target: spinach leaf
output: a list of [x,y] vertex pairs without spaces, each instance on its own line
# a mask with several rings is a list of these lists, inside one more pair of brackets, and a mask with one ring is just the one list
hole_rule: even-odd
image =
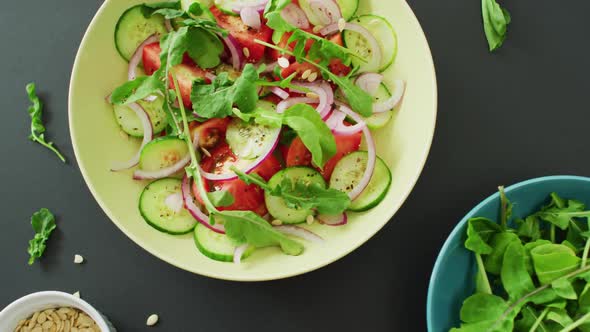
[[478,254],[490,254],[493,252],[493,248],[487,242],[497,233],[502,231],[501,227],[496,223],[486,218],[477,217],[479,218],[473,218],[468,221],[467,238],[465,245],[466,248]]
[[501,278],[504,288],[508,294],[511,301],[518,299],[533,291],[536,288],[526,268],[525,261],[525,250],[520,241],[513,241],[508,246],[505,251],[503,263],[501,269]]
[[223,211],[218,214],[223,217],[225,224],[226,235],[232,240],[238,244],[248,244],[259,248],[271,246],[280,246],[284,253],[291,255],[300,255],[304,249],[302,245],[274,229],[268,222],[253,212],[249,211]]
[[258,73],[253,65],[247,64],[244,68],[241,76],[233,83],[226,72],[216,77],[212,84],[202,84],[195,81],[191,97],[193,104],[193,110],[201,117],[206,119],[215,118],[223,118],[232,114],[234,105],[243,113],[249,113],[255,110],[258,99],[258,95],[256,82],[258,79]]
[[29,114],[31,119],[31,134],[29,135],[29,139],[40,144],[55,153],[61,161],[65,163],[66,161],[63,155],[57,150],[52,142],[47,142],[45,139],[45,133],[46,129],[43,124],[42,117],[42,111],[43,105],[40,100],[36,93],[36,87],[34,83],[30,83],[26,85],[26,90],[29,98],[32,104],[28,109]]
[[284,114],[283,123],[293,129],[298,135],[304,144],[311,153],[313,162],[317,166],[322,168],[328,160],[330,160],[336,153],[337,149],[335,140],[333,135],[328,127],[317,112],[310,106],[306,104],[298,104],[286,110]]
[[41,258],[46,248],[46,243],[54,229],[56,228],[55,219],[54,215],[46,208],[43,208],[34,213],[31,218],[31,224],[35,234],[34,238],[29,241],[28,254],[29,252],[30,258],[28,264],[31,265],[35,262],[35,259]]
[[531,250],[531,254],[535,271],[540,282],[544,285],[550,283],[556,279],[565,275],[577,269],[580,263],[580,259],[571,249],[566,246],[557,244],[546,244],[537,247]]
[[490,52],[492,52],[501,47],[506,37],[507,26],[511,21],[511,17],[507,10],[503,8],[494,0],[482,0],[482,13],[484,30],[488,43]]

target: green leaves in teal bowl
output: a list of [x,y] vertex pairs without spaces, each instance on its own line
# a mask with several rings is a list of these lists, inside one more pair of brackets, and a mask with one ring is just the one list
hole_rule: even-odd
[[[513,205],[503,203],[499,193],[492,195],[479,204],[462,219],[449,236],[439,254],[431,276],[427,302],[427,325],[430,332],[446,332],[463,324],[463,328],[455,331],[482,331],[487,329],[486,321],[498,321],[492,331],[507,331],[518,330],[525,325],[538,326],[547,321],[548,326],[575,328],[590,322],[590,306],[585,303],[590,300],[590,289],[578,291],[572,281],[563,276],[568,273],[573,273],[586,264],[581,257],[588,257],[576,252],[582,250],[590,233],[571,229],[572,217],[588,217],[577,212],[584,206],[590,206],[590,178],[570,176],[552,176],[529,180],[513,185],[504,191]],[[537,303],[547,310],[535,311]],[[574,322],[580,316],[584,324]],[[512,310],[516,302],[520,310]],[[582,315],[587,306],[589,315]],[[559,197],[575,199],[570,201],[563,200]],[[480,273],[483,269],[488,273]]]

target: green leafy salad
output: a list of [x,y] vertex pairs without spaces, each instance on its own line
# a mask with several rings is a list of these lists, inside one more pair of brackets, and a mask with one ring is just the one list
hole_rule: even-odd
[[300,240],[322,242],[323,238],[298,224],[320,223],[329,227],[347,224],[347,213],[366,211],[378,205],[388,193],[392,180],[389,168],[378,156],[372,132],[387,125],[405,93],[405,81],[397,80],[387,86],[381,73],[393,65],[397,51],[397,38],[392,26],[385,18],[370,14],[357,14],[359,0],[223,0],[213,4],[206,1],[178,1],[142,4],[130,8],[122,14],[115,28],[115,46],[123,59],[129,62],[127,81],[114,89],[108,98],[121,131],[142,145],[130,160],[112,165],[114,173],[133,169],[133,179],[148,182],[139,199],[139,212],[149,225],[162,232],[175,235],[192,233],[199,251],[210,259],[240,263],[258,248],[277,246],[287,255],[299,255],[305,250]]
[[553,192],[549,198],[549,203],[524,219],[511,219],[512,205],[500,187],[501,216],[498,222],[479,217],[468,220],[466,248],[474,253],[477,262],[476,293],[464,301],[460,314],[462,323],[460,328],[452,328],[452,332],[553,331],[590,331],[590,265],[588,259],[590,248],[590,213],[580,201],[562,198]]

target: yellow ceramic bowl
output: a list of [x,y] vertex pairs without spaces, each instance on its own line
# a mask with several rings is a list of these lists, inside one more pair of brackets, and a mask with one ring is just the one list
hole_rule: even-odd
[[215,278],[243,281],[258,281],[284,278],[301,274],[320,268],[346,255],[364,243],[389,221],[410,193],[420,174],[428,155],[435,127],[437,97],[436,78],[431,55],[426,39],[414,14],[404,0],[361,0],[360,13],[374,13],[388,18],[398,33],[399,49],[396,62],[385,74],[388,81],[398,78],[407,80],[407,90],[403,103],[390,124],[375,134],[379,154],[391,168],[394,182],[384,201],[377,207],[366,213],[350,215],[349,224],[342,227],[314,226],[310,228],[327,240],[324,246],[307,243],[305,254],[296,257],[286,256],[274,247],[258,250],[240,266],[213,261],[204,256],[196,249],[191,235],[176,237],[158,232],[143,221],[137,209],[139,195],[146,183],[131,180],[131,171],[116,173],[109,172],[110,162],[128,159],[137,149],[140,143],[134,139],[124,140],[114,119],[111,106],[105,102],[105,96],[126,80],[127,64],[116,51],[113,40],[114,29],[120,14],[140,0],[107,0],[95,16],[81,44],[72,73],[69,100],[69,117],[72,142],[81,171],[92,193],[102,208],[114,223],[137,244],[156,256],[182,269]]

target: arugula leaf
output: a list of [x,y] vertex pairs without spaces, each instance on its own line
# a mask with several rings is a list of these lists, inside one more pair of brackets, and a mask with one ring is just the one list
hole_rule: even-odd
[[223,118],[232,114],[234,105],[243,113],[249,113],[255,110],[258,99],[257,87],[256,82],[259,77],[255,67],[251,64],[247,64],[244,68],[241,76],[234,82],[231,81],[227,73],[223,73],[216,77],[212,84],[201,84],[196,82],[193,86],[191,97],[193,104],[193,109],[199,116],[207,119],[214,118]]
[[55,219],[54,215],[46,208],[43,208],[34,213],[31,218],[31,224],[35,234],[34,238],[29,241],[28,254],[29,252],[30,258],[28,264],[31,265],[35,262],[35,259],[41,258],[46,248],[46,243],[54,229],[56,228]]
[[347,194],[337,190],[329,188],[327,189],[316,183],[310,183],[302,179],[298,181],[294,182],[285,177],[282,182],[273,188],[259,176],[246,174],[240,171],[236,167],[230,168],[247,184],[254,184],[260,187],[268,193],[273,196],[281,197],[290,208],[311,209],[316,209],[319,214],[334,215],[342,213],[350,206],[351,201]]
[[503,264],[506,251],[509,246],[514,242],[520,243],[519,237],[514,233],[505,232],[501,232],[494,235],[491,239],[489,244],[492,248],[492,252],[490,254],[486,255],[484,261],[485,265],[485,269],[490,273],[495,275],[499,275],[502,269]]
[[586,218],[590,217],[590,211],[584,211],[585,207],[581,202],[573,200],[568,200],[567,205],[562,207],[556,206],[552,206],[544,208],[543,210],[535,214],[535,216],[556,226],[563,230],[567,229],[573,221],[572,217],[573,218]]
[[533,260],[533,264],[538,278],[542,285],[552,283],[556,279],[565,275],[572,271],[576,270],[580,264],[580,258],[576,256],[575,252],[566,246],[557,244],[546,244],[537,247],[531,250],[531,255]]
[[508,294],[511,301],[518,299],[529,293],[535,289],[535,286],[531,277],[526,268],[525,259],[525,250],[520,241],[512,241],[506,249],[503,262],[501,269],[501,278],[504,288]]
[[559,296],[565,299],[575,300],[578,298],[571,281],[570,281],[566,279],[557,279],[557,280],[551,283],[551,287],[554,289],[558,296]]
[[[167,65],[172,66],[182,63],[184,54],[187,53],[195,62],[200,68],[206,69],[218,66],[221,62],[220,57],[224,50],[224,47],[220,39],[210,31],[200,26],[193,25],[181,27],[175,32],[171,33],[169,38],[165,38],[162,43],[162,49],[168,50]],[[184,22],[196,22],[195,20],[187,20]],[[208,21],[200,21],[202,23]]]
[[299,104],[289,108],[284,112],[283,123],[293,129],[301,139],[304,144],[311,153],[313,162],[317,166],[322,168],[328,160],[330,160],[336,153],[337,149],[334,137],[330,130],[317,112],[310,106],[306,104]]
[[186,13],[182,10],[175,9],[169,8],[163,8],[156,10],[151,14],[154,15],[158,14],[164,16],[165,19],[174,19],[180,17],[181,17]]
[[473,218],[468,221],[467,235],[467,239],[465,243],[466,248],[478,254],[490,254],[493,252],[493,248],[488,243],[495,234],[501,232],[501,227],[496,223],[486,218],[476,217],[478,218]]
[[264,126],[272,127],[274,128],[282,126],[283,118],[282,114],[263,108],[257,106],[256,110],[250,113],[242,113],[238,108],[233,108],[232,110],[235,116],[239,118],[245,122],[249,122],[253,120],[255,123]]
[[271,246],[280,246],[283,252],[289,255],[299,255],[303,252],[304,248],[301,244],[289,238],[276,230],[265,220],[251,211],[224,211],[217,214],[222,216],[225,222],[225,226],[226,234],[230,239],[238,244],[248,244],[259,248]]
[[516,219],[517,231],[518,236],[529,239],[531,241],[535,241],[541,238],[542,235],[540,227],[539,220],[536,216],[529,216],[524,219]]
[[558,323],[561,327],[565,327],[573,323],[573,321],[566,310],[564,309],[552,308],[548,313],[546,317],[547,320],[552,321]]
[[63,155],[57,150],[52,142],[46,142],[44,132],[45,134],[46,129],[42,121],[42,111],[43,105],[36,93],[36,87],[34,83],[30,83],[26,85],[26,89],[29,99],[32,104],[28,109],[29,114],[31,119],[31,134],[29,135],[29,139],[34,142],[36,142],[47,148],[55,153],[61,161],[65,163],[66,161]]
[[296,28],[284,20],[281,14],[282,10],[289,4],[291,3],[291,0],[272,0],[268,2],[264,12],[264,16],[267,20],[267,26],[271,28],[273,31],[272,39],[275,44],[279,43],[285,33],[290,32],[296,29]]
[[511,21],[511,17],[507,10],[503,8],[494,0],[482,0],[482,14],[484,30],[488,43],[490,52],[492,52],[501,47],[506,37],[507,26]]
[[112,92],[110,99],[111,103],[118,105],[124,105],[139,101],[158,92],[162,92],[166,89],[161,79],[162,70],[158,70],[151,76],[141,76],[136,78],[135,80],[129,81],[118,87]]
[[230,192],[225,190],[220,190],[222,191],[217,191],[209,192],[207,196],[211,202],[215,207],[224,207],[231,206],[235,201],[234,197]]

